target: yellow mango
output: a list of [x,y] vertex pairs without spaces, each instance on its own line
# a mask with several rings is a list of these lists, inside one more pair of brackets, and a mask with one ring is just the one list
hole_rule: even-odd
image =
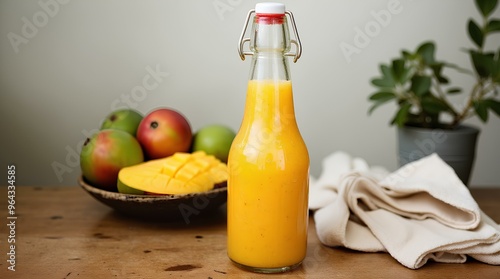
[[171,156],[165,158],[148,161],[143,163],[121,169],[118,175],[118,183],[137,190],[157,194],[184,194],[208,191],[212,189],[215,184],[227,181],[228,175],[227,165],[211,155],[207,155],[204,151],[198,151],[193,153],[176,153]]

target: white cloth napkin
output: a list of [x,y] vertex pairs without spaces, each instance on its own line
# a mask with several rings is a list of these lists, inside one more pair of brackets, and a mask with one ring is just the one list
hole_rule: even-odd
[[390,174],[385,169],[378,167],[369,167],[365,161],[359,158],[351,158],[347,153],[335,152],[324,159],[322,173],[316,181],[313,177],[310,182],[310,209],[315,210],[314,217],[317,231],[320,241],[327,246],[343,246],[351,249],[368,252],[387,252],[404,266],[413,269],[421,268],[429,259],[445,263],[464,263],[468,256],[489,264],[500,265],[500,226],[482,212],[467,188],[460,180],[452,169],[436,153],[409,164]]

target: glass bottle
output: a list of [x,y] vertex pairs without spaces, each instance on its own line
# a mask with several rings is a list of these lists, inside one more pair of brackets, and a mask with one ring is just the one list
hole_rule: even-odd
[[[277,3],[260,3],[248,13],[247,22],[240,38],[239,53],[244,61],[245,55],[252,55],[251,67],[243,119],[239,130],[231,147],[228,160],[229,175],[228,184],[228,239],[227,248],[229,258],[240,267],[251,271],[265,273],[285,272],[299,266],[306,255],[308,220],[308,201],[309,155],[296,123],[293,101],[292,86],[287,56],[294,56],[294,62],[300,57],[301,49],[292,14],[285,10],[285,5]],[[249,19],[254,12],[251,38],[243,39]],[[291,19],[293,29],[297,40],[290,40],[287,17]],[[242,52],[244,42],[250,42],[250,52]],[[296,53],[290,53],[291,43],[296,44]]]

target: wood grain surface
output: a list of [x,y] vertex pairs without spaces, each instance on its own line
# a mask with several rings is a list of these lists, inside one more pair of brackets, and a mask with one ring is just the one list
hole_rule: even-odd
[[[241,270],[231,263],[226,254],[226,218],[224,206],[207,217],[193,221],[189,224],[139,220],[121,215],[94,199],[79,187],[20,187],[16,189],[15,251],[16,259],[15,272],[8,270],[8,239],[10,232],[5,224],[0,226],[0,278],[57,278],[61,279],[82,278],[267,278],[433,278],[500,278],[500,267],[485,264],[472,260],[464,264],[440,264],[432,262],[417,270],[411,270],[403,266],[386,253],[363,253],[340,248],[325,247],[318,240],[312,218],[309,225],[308,254],[301,267],[289,273],[273,275],[254,274]],[[500,224],[500,189],[478,189],[472,188],[471,192],[484,212]],[[7,187],[1,187],[0,198],[0,218],[7,225]]]

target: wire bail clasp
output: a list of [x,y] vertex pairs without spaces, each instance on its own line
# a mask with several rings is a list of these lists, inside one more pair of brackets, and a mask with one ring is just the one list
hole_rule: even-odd
[[[289,15],[288,16],[290,20],[295,38],[290,40],[290,43],[296,46],[295,52],[290,51],[284,54],[286,56],[294,56],[293,62],[295,63],[301,56],[302,51],[302,47],[300,39],[298,33],[293,15],[291,11],[285,11],[285,15]],[[255,9],[253,9],[248,12],[244,26],[241,34],[239,40],[238,47],[238,51],[240,58],[244,61],[246,55],[253,55],[253,51],[244,51],[244,46],[246,42],[250,42],[251,39],[247,37],[244,37],[246,33],[251,17],[255,13]]]

